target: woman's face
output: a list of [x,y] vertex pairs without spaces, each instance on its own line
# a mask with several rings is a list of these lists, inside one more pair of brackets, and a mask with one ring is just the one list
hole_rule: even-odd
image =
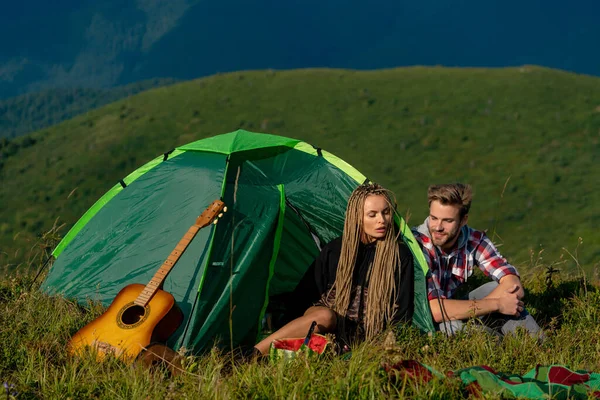
[[392,211],[386,197],[382,195],[369,195],[365,200],[363,214],[363,242],[370,243],[376,240],[384,238],[391,224],[392,216]]

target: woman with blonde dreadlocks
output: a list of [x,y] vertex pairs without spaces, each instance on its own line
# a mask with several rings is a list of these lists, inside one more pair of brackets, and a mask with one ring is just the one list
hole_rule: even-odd
[[[363,184],[353,191],[348,203],[342,237],[335,239],[323,247],[320,254],[310,267],[294,292],[296,298],[303,300],[294,306],[304,305],[304,314],[290,322],[257,344],[254,348],[262,354],[267,353],[271,342],[275,339],[290,337],[304,337],[313,321],[318,322],[315,331],[319,333],[334,333],[345,344],[374,337],[390,323],[403,322],[409,323],[413,318],[414,274],[412,253],[400,239],[394,225],[395,199],[392,193],[377,184]],[[306,305],[315,304],[306,309]]]

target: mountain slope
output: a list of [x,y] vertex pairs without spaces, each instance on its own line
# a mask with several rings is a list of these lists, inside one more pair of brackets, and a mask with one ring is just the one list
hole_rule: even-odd
[[83,113],[87,111],[154,87],[158,87],[174,83],[175,79],[154,79],[108,89],[50,89],[40,92],[30,93],[0,101],[0,137],[12,138],[50,126]]
[[411,225],[421,223],[427,212],[426,191],[428,184],[463,180],[474,185],[475,195],[470,224],[485,230],[498,242],[503,242],[502,250],[516,265],[531,265],[530,251],[535,255],[543,246],[545,262],[558,260],[563,245],[573,252],[580,236],[584,241],[578,255],[588,270],[600,260],[598,231],[600,194],[596,187],[600,173],[600,79],[536,67],[501,69],[406,68],[363,72],[340,70],[255,71],[224,74],[151,90],[109,105],[53,127],[22,138],[28,142],[4,157],[0,177],[0,250],[1,264],[18,261],[33,242],[36,235],[50,228],[56,217],[70,226],[92,203],[121,178],[152,158],[181,144],[240,128],[295,137],[333,152],[369,177],[396,191],[401,212],[411,211]]
[[512,3],[498,0],[485,2],[470,0],[452,3],[429,0],[417,2],[378,0],[367,2],[357,0],[301,1],[232,1],[226,2],[191,0],[106,0],[102,2],[65,0],[53,3],[35,0],[27,2],[5,2],[0,18],[0,36],[8,39],[0,42],[0,99],[51,88],[106,88],[158,77],[191,79],[220,72],[270,68],[281,69],[319,67],[366,69],[416,65],[469,66],[494,67],[534,64],[600,76],[600,52],[593,51],[600,33],[597,17],[600,7],[597,1],[583,0],[566,9],[563,1],[553,0]]

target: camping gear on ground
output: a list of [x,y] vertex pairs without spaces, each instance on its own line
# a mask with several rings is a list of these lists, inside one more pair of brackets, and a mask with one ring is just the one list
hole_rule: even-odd
[[[172,294],[184,317],[183,322],[166,344],[175,351],[183,348],[197,354],[216,344],[224,348],[255,345],[264,315],[285,312],[285,304],[276,304],[281,295],[292,292],[319,251],[321,246],[342,234],[347,201],[354,188],[368,180],[360,172],[331,153],[296,139],[239,130],[231,133],[207,138],[177,148],[145,164],[120,181],[95,203],[68,232],[53,252],[56,259],[41,289],[49,293],[59,293],[85,304],[90,299],[108,306],[123,287],[136,282],[148,282],[201,210],[215,198],[220,198],[230,209],[218,223],[198,233],[164,283],[163,290]],[[398,216],[396,221],[403,239],[415,256],[415,308],[413,323],[424,331],[433,331],[425,287],[426,265],[422,253],[409,228]]]
[[275,339],[271,344],[269,351],[269,355],[270,361],[275,362],[282,360],[288,361],[297,357],[298,353],[303,353],[308,357],[317,356],[323,354],[330,342],[325,336],[313,333],[317,323],[313,321],[305,338],[289,338]]
[[217,220],[225,209],[224,202],[215,199],[202,213],[196,220],[195,224],[191,226],[146,286],[137,283],[128,285],[120,291],[109,307],[102,315],[79,330],[72,338],[68,344],[68,348],[71,353],[77,353],[90,347],[96,350],[97,357],[101,359],[108,353],[126,360],[133,361],[143,349],[153,342],[164,342],[176,331],[183,319],[183,315],[171,294],[161,289],[164,281],[171,270],[199,231]]
[[493,394],[497,396],[533,399],[587,399],[591,397],[600,398],[600,374],[586,371],[576,371],[560,365],[540,365],[523,375],[499,373],[488,366],[483,365],[469,367],[454,371],[448,371],[445,375],[426,365],[414,360],[404,360],[392,365],[385,363],[381,366],[387,373],[392,381],[403,384],[405,377],[411,379],[426,383],[436,379],[456,378],[461,380],[466,393],[479,397],[486,394]]

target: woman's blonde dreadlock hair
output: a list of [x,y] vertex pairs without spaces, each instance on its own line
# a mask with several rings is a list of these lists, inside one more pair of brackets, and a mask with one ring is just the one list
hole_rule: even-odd
[[[385,322],[391,321],[395,313],[394,300],[396,296],[396,269],[401,265],[396,233],[393,228],[393,219],[383,240],[377,241],[375,256],[367,274],[368,290],[368,297],[365,308],[364,321],[365,336],[369,340],[382,330]],[[353,191],[349,199],[346,211],[340,258],[333,287],[336,292],[333,308],[340,316],[345,317],[350,303],[354,269],[359,245],[364,234],[363,224],[364,204],[367,197],[371,195],[377,195],[384,196],[390,206],[391,211],[395,214],[396,204],[394,194],[375,183],[361,185]],[[340,331],[344,332],[343,317],[341,321]]]

